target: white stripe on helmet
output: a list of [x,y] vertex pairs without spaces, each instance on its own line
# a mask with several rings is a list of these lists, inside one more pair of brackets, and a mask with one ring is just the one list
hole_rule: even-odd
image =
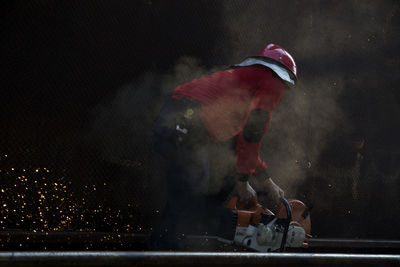
[[262,60],[255,58],[247,58],[242,62],[238,64],[234,65],[235,66],[241,67],[255,65],[262,65],[269,68],[277,74],[281,79],[290,83],[294,85],[295,81],[291,78],[287,69],[277,64],[266,62]]

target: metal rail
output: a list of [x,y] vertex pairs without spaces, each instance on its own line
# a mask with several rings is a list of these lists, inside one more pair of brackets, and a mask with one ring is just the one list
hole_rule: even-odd
[[249,266],[253,265],[284,266],[301,266],[305,265],[318,266],[324,266],[343,265],[348,266],[361,264],[366,265],[389,266],[396,265],[400,265],[400,255],[358,254],[326,254],[294,253],[230,253],[196,252],[113,252],[104,251],[100,252],[0,252],[0,266],[89,266],[137,266],[146,265],[161,266],[192,265],[197,266],[220,265],[224,265],[228,266],[235,265]]
[[309,240],[309,247],[319,247],[334,248],[338,247],[357,248],[400,248],[400,240],[390,240],[358,239],[342,239],[322,238],[313,238]]
[[[339,247],[344,248],[396,248],[400,249],[400,240],[394,240],[372,239],[345,239],[323,238],[310,238],[308,242],[310,248],[318,247],[335,248]],[[189,238],[202,240],[207,239],[216,239],[219,237],[215,236],[188,235]]]

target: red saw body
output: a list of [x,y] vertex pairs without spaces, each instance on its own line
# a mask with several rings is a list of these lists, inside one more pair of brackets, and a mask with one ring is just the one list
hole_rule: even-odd
[[234,197],[227,203],[227,208],[236,210],[238,214],[238,218],[234,243],[262,252],[266,252],[278,250],[282,251],[287,247],[307,247],[311,229],[311,223],[309,209],[303,202],[293,199],[282,199],[282,203],[276,215],[268,209],[263,208],[256,197],[252,199],[249,203],[243,204],[238,202],[239,197]]

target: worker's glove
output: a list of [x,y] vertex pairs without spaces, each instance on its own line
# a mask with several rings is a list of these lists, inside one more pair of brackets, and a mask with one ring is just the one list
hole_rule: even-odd
[[252,199],[255,197],[256,193],[252,187],[250,185],[248,181],[238,181],[237,184],[236,189],[237,193],[239,196],[239,202],[246,203],[247,203]]
[[265,196],[260,198],[260,200],[265,198],[266,196],[266,201],[272,202],[267,205],[274,208],[274,209],[278,207],[281,203],[281,200],[284,196],[284,191],[276,184],[275,184],[271,178],[267,178],[261,185],[261,187],[259,191],[258,190],[259,195],[263,196]]

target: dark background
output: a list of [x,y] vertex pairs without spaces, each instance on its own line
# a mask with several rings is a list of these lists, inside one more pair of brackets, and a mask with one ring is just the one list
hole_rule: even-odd
[[277,43],[289,51],[297,62],[300,82],[296,88],[287,92],[273,119],[270,130],[263,143],[262,156],[266,161],[274,178],[286,191],[287,195],[313,204],[313,234],[319,237],[400,238],[396,223],[400,218],[400,166],[399,117],[400,113],[399,68],[399,1],[149,1],[43,1],[10,1],[2,4],[0,36],[2,53],[0,86],[2,94],[0,105],[1,128],[0,135],[1,220],[0,226],[3,230],[56,231],[64,230],[138,232],[149,232],[157,221],[165,199],[163,178],[152,150],[150,130],[160,107],[162,96],[173,90],[174,86],[215,70],[237,63],[247,56],[254,55],[268,43]]

